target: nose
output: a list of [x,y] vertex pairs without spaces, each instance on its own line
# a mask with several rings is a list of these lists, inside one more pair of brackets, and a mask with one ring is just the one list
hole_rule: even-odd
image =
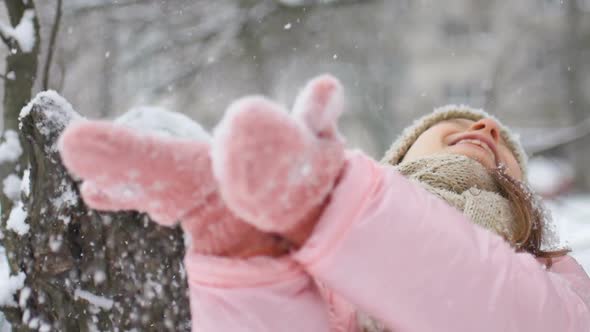
[[469,129],[471,131],[477,131],[485,133],[489,136],[497,143],[500,137],[499,132],[500,132],[498,123],[490,118],[484,118],[474,123],[473,123]]

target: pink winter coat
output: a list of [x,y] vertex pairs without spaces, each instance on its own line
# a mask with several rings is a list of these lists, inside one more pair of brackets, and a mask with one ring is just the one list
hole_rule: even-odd
[[346,170],[312,235],[303,248],[289,257],[278,259],[263,257],[241,260],[188,254],[185,262],[190,284],[193,331],[298,332],[358,331],[355,310],[360,311],[381,321],[392,331],[403,332],[451,331],[456,332],[569,332],[590,331],[590,280],[581,267],[569,256],[557,259],[549,271],[531,254],[516,252],[500,237],[471,223],[461,212],[404,178],[391,167],[381,165],[359,152],[349,154]]

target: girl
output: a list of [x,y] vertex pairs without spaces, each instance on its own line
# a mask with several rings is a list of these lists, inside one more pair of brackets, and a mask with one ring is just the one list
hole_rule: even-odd
[[131,209],[149,213],[156,222],[166,225],[179,224],[192,239],[185,258],[190,291],[193,331],[397,331],[401,332],[426,331],[590,331],[590,281],[580,266],[563,250],[557,250],[538,205],[525,189],[526,157],[517,140],[499,122],[480,110],[451,106],[436,110],[407,128],[387,153],[382,164],[357,151],[346,151],[335,124],[343,106],[341,84],[327,75],[311,81],[298,97],[291,117],[279,105],[260,97],[245,98],[231,105],[211,140],[195,141],[149,136],[103,122],[87,122],[70,125],[59,142],[64,165],[84,180],[80,191],[89,207],[111,211]]

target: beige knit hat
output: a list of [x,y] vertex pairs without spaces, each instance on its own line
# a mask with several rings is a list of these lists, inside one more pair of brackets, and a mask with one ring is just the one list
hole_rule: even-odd
[[409,149],[422,133],[437,123],[446,120],[460,118],[477,121],[483,118],[492,118],[497,122],[500,128],[500,134],[513,153],[521,168],[523,173],[523,179],[526,179],[527,155],[520,142],[518,136],[514,134],[496,118],[481,109],[475,109],[465,105],[448,105],[435,109],[433,112],[418,119],[411,125],[405,128],[397,139],[393,143],[382,159],[382,163],[388,163],[392,165],[397,165],[403,158]]

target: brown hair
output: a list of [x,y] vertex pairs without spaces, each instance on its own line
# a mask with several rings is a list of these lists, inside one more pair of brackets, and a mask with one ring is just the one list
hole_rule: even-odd
[[510,203],[515,218],[515,222],[510,242],[519,251],[523,251],[528,252],[539,258],[545,258],[547,262],[547,267],[551,267],[552,259],[566,255],[570,250],[565,248],[548,251],[541,249],[542,242],[544,238],[546,229],[545,221],[545,212],[538,200],[527,186],[522,182],[513,178],[506,173],[505,168],[501,166],[492,171],[492,175],[496,181],[500,189],[500,194],[504,196]]

